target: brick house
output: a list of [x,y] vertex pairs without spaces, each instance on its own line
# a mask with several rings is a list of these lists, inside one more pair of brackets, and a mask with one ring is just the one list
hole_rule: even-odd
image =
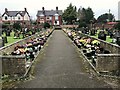
[[40,24],[47,22],[51,25],[62,25],[62,10],[58,10],[58,7],[56,7],[56,10],[45,10],[43,6],[42,9],[43,10],[38,11],[37,14],[37,23]]
[[5,7],[5,11],[2,16],[2,22],[10,22],[8,23],[12,24],[16,22],[20,22],[22,24],[29,24],[30,22],[30,16],[26,8],[24,8],[24,11],[8,11],[7,7],[6,9]]

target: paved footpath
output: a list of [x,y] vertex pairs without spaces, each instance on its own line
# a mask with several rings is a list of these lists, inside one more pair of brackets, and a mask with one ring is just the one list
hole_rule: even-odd
[[63,31],[57,30],[53,32],[52,36],[48,42],[48,44],[45,49],[42,55],[44,55],[40,58],[39,58],[34,70],[34,77],[33,79],[29,81],[23,82],[17,85],[16,87],[21,88],[106,88],[110,87],[109,85],[101,80],[100,80],[95,77],[91,77],[91,75],[86,72],[85,69],[85,68],[81,59],[82,59],[76,51],[75,47],[70,41],[66,35],[65,35]]

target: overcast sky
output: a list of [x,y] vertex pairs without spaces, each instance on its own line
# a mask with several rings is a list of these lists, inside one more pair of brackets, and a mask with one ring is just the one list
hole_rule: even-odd
[[33,18],[36,18],[37,11],[42,9],[42,7],[46,7],[44,8],[48,10],[55,9],[57,5],[59,9],[62,10],[66,9],[66,6],[67,8],[70,3],[71,3],[77,7],[78,9],[81,6],[85,8],[90,7],[91,7],[94,12],[94,14],[96,18],[100,15],[108,12],[110,8],[111,12],[112,13],[114,14],[116,19],[118,19],[118,1],[120,1],[120,0],[0,0],[0,13],[2,14],[4,13],[4,9],[7,8],[9,9],[7,10],[24,10],[25,6],[26,7],[28,11]]

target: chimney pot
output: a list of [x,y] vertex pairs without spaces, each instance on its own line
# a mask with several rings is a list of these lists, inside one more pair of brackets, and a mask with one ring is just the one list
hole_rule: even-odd
[[27,8],[25,8],[24,9],[27,13]]
[[8,10],[9,9],[5,8],[5,12],[8,12]]
[[56,12],[58,9],[58,5],[56,8]]
[[44,7],[42,7],[43,12],[44,11]]

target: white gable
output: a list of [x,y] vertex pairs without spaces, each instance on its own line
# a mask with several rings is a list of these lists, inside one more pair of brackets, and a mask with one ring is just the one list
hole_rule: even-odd
[[[2,15],[2,20],[6,21],[11,20],[11,17],[10,17],[6,14],[5,13],[3,17]],[[5,19],[6,18],[8,19]]]
[[19,14],[17,14],[15,18],[15,20],[23,20],[23,17]]
[[18,21],[20,21],[25,20],[30,21],[30,18],[28,14],[26,13],[24,16],[24,18],[21,14],[17,14],[16,16],[11,17],[6,14],[5,13],[3,17],[2,15],[2,20],[5,21],[13,21],[11,20],[15,21],[13,20]]
[[23,17],[19,14],[17,14],[17,17]]
[[3,14],[5,15],[2,17],[9,16],[7,14]]
[[26,13],[24,16],[24,20],[28,20],[29,22],[30,18],[29,15]]

